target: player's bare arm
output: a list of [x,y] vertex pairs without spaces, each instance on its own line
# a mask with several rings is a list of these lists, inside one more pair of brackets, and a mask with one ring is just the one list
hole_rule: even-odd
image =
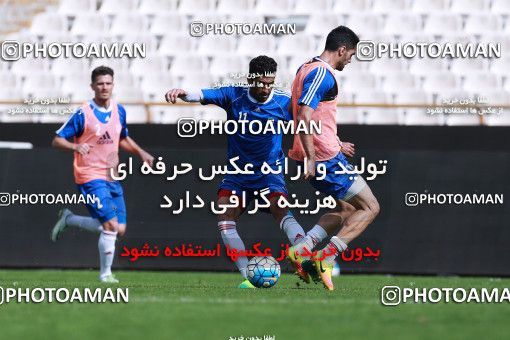
[[355,146],[353,143],[347,142],[340,142],[341,152],[347,156],[349,157],[353,157],[355,153]]
[[[305,169],[304,179],[308,179],[315,176],[315,164],[316,160],[315,155],[315,150],[313,142],[313,134],[300,133],[299,137],[304,149],[307,159],[307,169]],[[302,105],[298,112],[297,119],[305,122],[305,126],[310,126],[311,118],[314,109],[306,105]]]
[[78,144],[77,144],[70,142],[64,138],[57,136],[55,136],[52,142],[52,147],[66,151],[78,152],[79,153],[83,155],[87,155],[92,147],[92,146],[86,143]]
[[148,164],[148,165],[152,167],[154,159],[154,157],[150,154],[141,148],[132,138],[128,136],[128,137],[121,139],[119,143],[120,148],[121,148],[125,151],[138,156],[142,159],[142,161]]

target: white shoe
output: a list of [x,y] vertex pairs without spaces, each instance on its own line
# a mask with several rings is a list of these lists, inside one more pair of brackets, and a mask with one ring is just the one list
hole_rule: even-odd
[[113,284],[119,283],[119,280],[112,274],[102,277],[100,277],[100,282],[105,283],[115,283]]
[[51,241],[56,242],[60,236],[63,231],[67,228],[66,219],[69,215],[72,215],[72,212],[68,209],[61,209],[58,214],[58,220],[54,226],[51,233]]

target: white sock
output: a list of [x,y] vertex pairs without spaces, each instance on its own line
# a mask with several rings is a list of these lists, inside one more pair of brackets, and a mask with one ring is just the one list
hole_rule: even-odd
[[99,252],[100,260],[100,278],[103,278],[107,276],[112,274],[111,272],[111,268],[113,261],[115,249],[115,244],[117,232],[113,232],[105,230],[101,232],[98,243]]
[[[333,236],[328,244],[322,251],[327,250],[327,252],[332,254],[329,256],[327,256],[325,260],[329,262],[330,262],[334,261],[337,256],[342,252],[346,250],[348,246],[345,242],[336,236]],[[331,252],[331,248],[335,250],[333,253]]]
[[305,236],[305,233],[303,229],[291,213],[289,212],[287,216],[286,216],[281,220],[280,227],[286,234],[291,244],[294,245],[301,242]]
[[91,232],[96,233],[100,233],[104,230],[99,220],[95,219],[91,217],[77,215],[71,214],[66,219],[66,225],[72,227],[79,228]]
[[315,225],[312,229],[307,232],[306,235],[300,243],[296,246],[296,250],[300,251],[300,252],[304,250],[305,247],[311,252],[314,247],[324,239],[328,236],[326,231],[319,225]]
[[[244,251],[245,247],[244,243],[238,234],[236,228],[236,221],[219,221],[218,225],[224,245],[232,249],[235,249],[239,251]],[[248,260],[246,256],[239,256],[235,263],[242,276],[245,278],[247,277],[246,271]]]

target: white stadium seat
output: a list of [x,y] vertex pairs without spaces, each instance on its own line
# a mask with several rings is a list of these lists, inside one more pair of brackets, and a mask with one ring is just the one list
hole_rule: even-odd
[[[372,74],[379,75],[384,75],[393,73],[397,72],[401,72],[405,70],[407,65],[403,59],[399,58],[377,58],[367,64],[369,64],[369,69]],[[350,63],[345,69],[352,67]],[[357,63],[361,64],[362,62]]]
[[412,8],[413,12],[425,14],[436,12],[443,12],[447,10],[448,8],[449,0],[416,0],[412,1]]
[[350,14],[354,12],[365,12],[369,10],[371,4],[370,0],[343,0],[339,1],[333,1],[333,12],[336,14]]
[[480,59],[472,59],[467,58],[463,59],[453,59],[450,67],[450,71],[456,74],[464,74],[477,73],[488,70],[488,64],[487,60],[479,58]]
[[133,75],[138,76],[143,76],[151,74],[156,74],[167,73],[169,68],[168,66],[169,64],[167,58],[163,56],[159,55],[151,54],[144,58],[136,58],[131,61],[130,71]]
[[468,14],[479,13],[484,12],[489,10],[490,1],[486,0],[452,0],[450,11],[457,13]]
[[55,58],[52,63],[51,69],[52,73],[57,76],[65,76],[73,74],[87,74],[89,70],[88,60],[84,58]]
[[301,34],[283,36],[278,42],[277,54],[284,56],[292,56],[297,53],[302,53],[305,51],[309,51],[313,53],[315,49],[315,42],[312,36],[300,33]]
[[[241,74],[240,73],[246,74],[248,71],[248,64],[245,59],[232,56],[222,56],[213,58],[210,65],[209,70],[212,76],[217,77],[223,77],[231,81],[238,81],[238,79],[235,79],[230,76],[231,73]],[[234,76],[237,77],[237,75]]]
[[175,75],[185,75],[193,73],[196,74],[196,73],[201,74],[208,73],[207,62],[207,58],[194,55],[185,56],[181,55],[177,55],[173,59],[170,70],[170,74]]
[[22,88],[25,98],[57,98],[61,95],[60,84],[56,80],[54,76],[50,74],[41,74],[37,75],[31,75],[30,77],[26,77]]
[[493,0],[491,8],[492,13],[497,14],[501,14],[510,15],[510,2],[507,0]]
[[444,125],[444,116],[440,114],[431,114],[427,113],[427,108],[406,108],[404,109],[400,109],[400,112],[402,112],[403,118],[403,125]]
[[138,0],[103,0],[101,6],[99,10],[100,13],[111,15],[116,15],[120,13],[135,12],[137,8]]
[[124,43],[135,44],[133,43],[140,44],[145,44],[146,52],[147,54],[154,53],[158,47],[158,43],[157,39],[154,35],[150,34],[146,31],[143,33],[139,32],[127,33],[121,37],[121,41]]
[[144,105],[131,105],[127,104],[129,105],[123,105],[126,111],[126,122],[128,125],[131,124],[141,124],[148,123],[148,115],[146,109]]
[[264,54],[270,54],[274,52],[275,48],[275,42],[273,36],[264,35],[260,36],[246,35],[240,38],[238,47],[237,48],[237,53],[241,55],[253,56],[257,56],[260,54],[259,51],[264,51]]
[[[348,16],[347,21],[347,26],[364,39],[371,40],[371,36],[379,34],[383,31],[384,27],[384,18],[379,14],[375,14],[371,12],[365,13],[354,13]],[[322,31],[328,31],[331,29]]]
[[330,1],[326,0],[317,0],[313,1],[305,0],[295,0],[293,11],[293,15],[309,15],[315,13],[325,13],[330,12]]
[[360,109],[363,114],[363,124],[382,125],[396,125],[400,123],[403,119],[400,112],[394,108],[376,108],[362,107]]
[[59,2],[58,13],[65,15],[74,16],[78,13],[88,12],[92,12],[96,11],[97,7],[97,0],[60,0]]
[[148,24],[147,20],[144,16],[139,14],[133,13],[125,14],[127,13],[120,13],[122,14],[117,14],[113,20],[110,30],[110,34],[122,36],[126,34],[133,34],[143,32],[147,30]]
[[288,0],[258,0],[255,5],[254,10],[255,14],[280,15],[285,15],[292,12],[292,2]]
[[316,35],[321,36],[327,32],[331,31],[331,29],[336,27],[340,24],[340,20],[339,16],[330,14],[311,14],[308,19],[305,30],[305,33],[312,35]]
[[140,5],[137,12],[144,14],[156,15],[162,13],[174,12],[177,8],[178,0],[141,0]]
[[223,13],[227,14],[236,13],[242,13],[251,12],[253,9],[253,0],[219,0],[215,11],[218,13]]
[[30,30],[34,34],[43,35],[49,32],[61,32],[67,30],[67,21],[64,17],[57,13],[40,13],[34,17]]
[[190,39],[189,36],[173,34],[163,35],[158,51],[162,55],[167,56],[184,55],[189,54],[196,50],[195,47],[195,39]]
[[181,1],[178,8],[178,12],[182,14],[193,15],[197,13],[204,12],[213,12],[215,8],[215,1],[211,0],[189,0],[185,1]]
[[155,16],[152,23],[150,30],[151,33],[157,35],[161,35],[163,36],[170,33],[178,31],[183,31],[187,29],[186,23],[186,19],[184,16],[176,14],[161,14]]
[[341,85],[341,89],[349,91],[359,91],[362,89],[376,89],[378,84],[377,85],[376,77],[369,73],[365,72],[363,73],[356,74],[352,76],[337,76],[337,82]]
[[[224,35],[217,36],[213,35],[205,35],[197,42],[199,47],[193,50],[202,55],[212,55],[220,57],[220,56],[225,57],[230,56],[234,53],[236,46],[235,40],[228,36]],[[237,59],[241,59],[238,56]]]
[[399,11],[405,11],[408,7],[408,1],[406,0],[373,0],[372,9],[373,13],[389,13]]
[[503,23],[501,17],[497,15],[489,14],[470,14],[466,19],[464,30],[465,33],[472,34],[480,34],[486,32],[496,32],[500,31],[503,27]]
[[459,89],[460,85],[460,82],[458,77],[452,74],[446,73],[434,73],[425,77],[423,85],[423,89],[429,92],[436,93],[441,92],[445,90],[452,90]]
[[498,89],[501,85],[500,77],[496,75],[489,73],[483,72],[481,73],[468,75],[465,77],[463,87],[466,91],[475,93],[481,89]]
[[337,124],[353,124],[355,125],[362,124],[363,118],[363,114],[361,110],[357,108],[353,107],[340,107],[337,109],[336,118]]
[[410,74],[407,72],[401,72],[399,73],[389,73],[385,75],[383,81],[382,85],[382,89],[387,92],[395,92],[401,89],[412,90],[418,88],[418,83],[414,75]]
[[446,115],[445,120],[446,125],[453,126],[469,126],[480,125],[480,116],[477,114],[470,114],[466,113],[468,114],[454,114]]
[[425,20],[424,31],[425,33],[434,34],[440,35],[446,32],[458,32],[462,30],[462,18],[460,15],[443,13],[435,13],[430,15],[426,21]]
[[48,59],[42,58],[23,58],[12,63],[11,71],[16,75],[29,76],[40,74],[44,74],[48,72],[49,68],[49,64]]
[[367,90],[365,91],[361,91],[357,92],[354,96],[354,103],[361,104],[387,104],[391,102],[390,98],[389,97],[385,92],[379,91],[371,91]]
[[101,15],[96,14],[84,13],[77,13],[76,17],[74,21],[71,29],[71,33],[81,35],[87,35],[92,33],[96,33],[103,34],[107,29],[107,23],[106,18]]
[[408,34],[409,33],[420,31],[422,28],[422,24],[420,16],[415,14],[409,13],[389,13],[386,19],[386,23],[384,27],[384,32],[387,34],[394,34],[399,35],[404,33]]
[[115,73],[123,71],[128,70],[128,66],[129,64],[127,58],[92,58],[90,66],[90,71],[99,66],[107,66],[113,69]]

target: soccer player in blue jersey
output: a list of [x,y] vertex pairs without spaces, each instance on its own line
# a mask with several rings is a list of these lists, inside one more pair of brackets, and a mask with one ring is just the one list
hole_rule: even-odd
[[[100,281],[108,283],[118,283],[117,279],[111,274],[111,267],[114,257],[116,237],[124,235],[126,228],[126,210],[122,187],[119,182],[113,180],[110,174],[111,168],[116,169],[118,162],[118,152],[119,146],[126,151],[139,156],[142,160],[152,166],[153,157],[137,145],[135,141],[129,137],[126,121],[126,112],[124,108],[111,99],[114,83],[114,72],[110,67],[100,66],[92,71],[91,80],[91,87],[95,94],[94,98],[85,102],[56,133],[52,145],[57,148],[74,153],[74,176],[79,192],[84,195],[93,195],[98,199],[93,203],[87,203],[87,209],[92,217],[75,215],[69,209],[64,209],[59,212],[59,218],[52,231],[51,237],[52,241],[56,241],[62,232],[69,227],[74,227],[100,234],[98,243],[100,262]],[[73,143],[67,140],[73,138]]]
[[[228,159],[239,157],[236,163],[242,170],[246,164],[252,164],[256,174],[229,174],[224,177],[219,187],[218,194],[218,204],[228,204],[232,195],[242,196],[244,192],[247,199],[246,205],[254,198],[254,190],[259,192],[263,189],[269,189],[270,212],[287,236],[292,244],[296,244],[305,234],[302,228],[289,211],[285,208],[280,208],[277,203],[280,196],[287,196],[287,191],[283,173],[277,174],[261,174],[260,167],[264,162],[268,163],[273,169],[277,170],[277,164],[284,164],[284,154],[282,150],[282,133],[253,134],[247,131],[238,130],[237,134],[228,135]],[[273,59],[267,56],[258,56],[250,61],[249,68],[249,74],[257,77],[249,77],[247,87],[233,86],[214,88],[206,88],[196,91],[185,89],[173,89],[167,92],[165,96],[167,102],[175,103],[178,98],[188,102],[199,102],[203,104],[214,104],[224,109],[227,114],[227,120],[238,120],[260,121],[263,127],[268,120],[281,121],[288,121],[292,119],[289,112],[290,102],[290,95],[274,88],[274,83],[277,64]],[[247,207],[238,206],[234,208],[228,208],[225,213],[218,215],[218,225],[224,244],[232,249],[245,250],[245,246],[236,229],[236,222]],[[246,278],[247,257],[241,256],[235,263],[245,280],[240,284],[239,288],[254,288]]]

